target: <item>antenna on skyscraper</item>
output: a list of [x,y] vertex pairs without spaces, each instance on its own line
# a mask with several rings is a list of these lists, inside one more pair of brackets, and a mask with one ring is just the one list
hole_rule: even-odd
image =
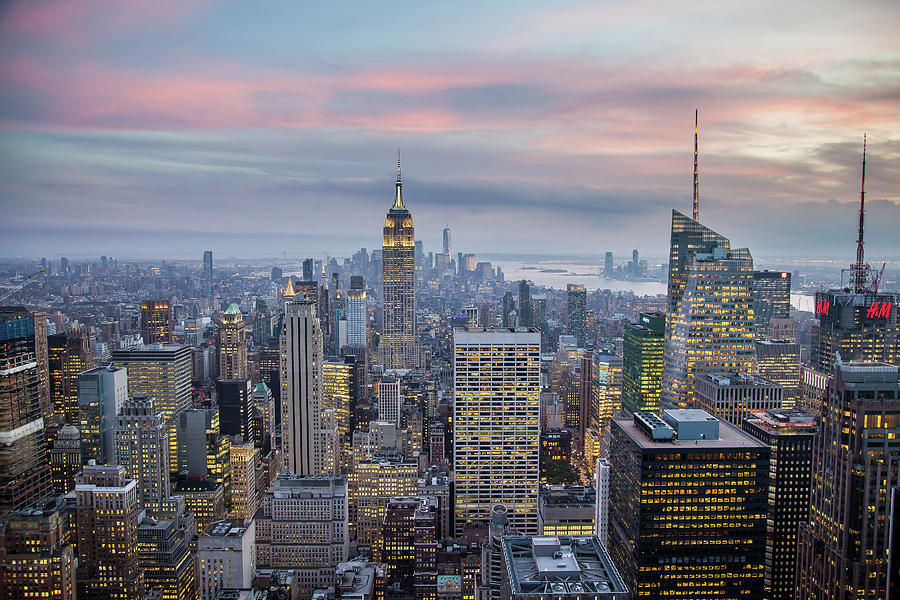
[[695,108],[694,151],[693,176],[693,220],[699,223],[699,194],[698,171],[698,118],[699,110]]
[[857,249],[856,262],[854,269],[854,291],[858,293],[864,292],[866,287],[867,281],[868,269],[865,263],[864,246],[865,182],[866,152],[866,135],[864,132],[864,143],[861,174],[861,183],[859,215]]
[[400,153],[400,149],[398,145],[397,154],[398,158],[397,167],[397,182],[401,182],[401,166]]
[[865,229],[866,207],[866,135],[864,132],[863,137],[863,159],[862,176],[859,188],[859,234],[856,240],[856,252],[855,283],[854,288],[856,292],[862,292],[867,284],[863,274],[866,270]]

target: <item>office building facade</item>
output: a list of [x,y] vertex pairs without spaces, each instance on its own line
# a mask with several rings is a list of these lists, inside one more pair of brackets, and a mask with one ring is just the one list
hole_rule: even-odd
[[454,335],[454,464],[456,479],[456,525],[458,534],[468,522],[489,523],[492,507],[499,502],[507,507],[510,523],[520,533],[536,535],[539,473],[540,401],[540,333],[532,328],[493,330],[455,330]]
[[98,464],[109,464],[113,462],[114,453],[114,429],[117,416],[128,397],[127,372],[125,368],[109,365],[88,370],[78,375],[78,386],[79,426],[83,456],[85,462],[92,459]]
[[900,380],[897,367],[883,363],[854,362],[836,366],[822,407],[820,432],[813,441],[811,504],[809,523],[800,526],[797,571],[797,599],[802,600],[845,600],[861,598],[887,598],[888,554],[891,520],[891,489],[900,485],[900,448],[896,441],[900,436]]
[[222,379],[248,379],[246,328],[241,311],[236,304],[230,304],[222,316],[218,333],[218,376]]
[[769,446],[770,450],[764,591],[766,600],[794,600],[799,525],[809,521],[812,454],[814,437],[818,430],[818,416],[800,411],[787,409],[758,412],[744,419],[741,429]]
[[630,412],[659,410],[663,370],[663,352],[665,332],[665,315],[661,313],[639,313],[638,323],[629,323],[625,325],[623,347],[623,364],[622,407]]
[[167,300],[144,300],[141,304],[141,334],[144,344],[173,344],[173,314],[171,302]]

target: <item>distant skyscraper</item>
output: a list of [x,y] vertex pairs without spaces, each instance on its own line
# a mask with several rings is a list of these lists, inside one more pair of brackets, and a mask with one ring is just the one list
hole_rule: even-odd
[[220,421],[220,431],[223,435],[234,436],[241,436],[244,443],[254,442],[252,423],[252,400],[251,381],[247,379],[219,379],[216,386],[217,391]]
[[355,362],[345,361],[327,361],[323,363],[323,388],[322,402],[323,408],[332,410],[341,438],[346,439],[350,434],[350,424],[351,404],[356,401],[356,367]]
[[230,304],[222,317],[218,335],[219,370],[218,374],[220,379],[248,379],[248,373],[246,333],[242,314],[237,304]]
[[347,344],[348,348],[363,349],[367,348],[368,332],[367,295],[364,281],[361,276],[352,276],[350,289],[347,296]]
[[519,303],[518,326],[523,327],[530,327],[534,325],[534,312],[531,300],[530,286],[526,280],[521,280],[519,286]]
[[766,516],[770,446],[700,410],[663,410],[664,421],[652,413],[637,413],[632,419],[612,419],[610,431],[609,551],[633,597],[693,599],[722,598],[762,598],[766,535]]
[[[539,474],[540,400],[540,333],[534,329],[515,331],[506,330],[471,332],[459,329],[454,332],[454,416],[454,464],[456,476],[456,525],[458,535],[468,522],[490,523],[492,507],[500,502],[509,510],[509,521],[518,532],[529,534],[537,534],[537,509]],[[487,369],[498,376],[488,379],[481,376]],[[509,377],[516,381],[512,388],[506,383]]]
[[0,435],[3,439],[3,451],[0,455],[0,513],[18,509],[43,499],[51,493],[51,479],[48,461],[45,419],[52,412],[47,391],[47,347],[46,322],[43,314],[16,308],[3,308],[0,312],[0,407]]
[[81,434],[81,447],[85,462],[92,459],[98,464],[110,464],[114,462],[114,431],[117,415],[128,398],[127,377],[126,369],[110,365],[89,370],[78,375],[79,426]]
[[591,371],[593,392],[592,397],[592,406],[590,412],[590,426],[601,436],[605,435],[611,418],[621,408],[623,375],[623,357],[599,352],[594,352],[592,356],[592,364]]
[[416,314],[414,243],[414,229],[411,215],[403,203],[399,159],[394,204],[388,212],[385,223],[383,241],[382,264],[383,326],[379,349],[382,364],[388,369],[408,369],[418,366],[418,353],[416,339]]
[[321,415],[322,411],[323,337],[319,320],[316,316],[315,304],[308,300],[294,300],[286,305],[284,329],[281,339],[281,372],[282,440],[286,470],[292,473],[306,475],[323,473],[325,460],[322,436]]
[[314,266],[312,258],[308,258],[303,261],[303,281],[313,281],[313,276]]
[[567,329],[569,334],[573,335],[577,338],[579,347],[585,347],[588,341],[586,299],[586,291],[583,285],[573,284],[567,284],[567,306],[568,310],[567,315]]
[[141,306],[141,334],[145,344],[171,344],[173,340],[173,317],[171,303],[167,300],[143,300]]
[[514,327],[515,325],[514,319],[512,318],[512,314],[515,310],[515,301],[512,292],[506,291],[502,301],[502,308],[501,323],[503,327]]
[[77,428],[71,425],[65,425],[60,430],[50,450],[50,462],[53,490],[55,494],[66,494],[74,490],[75,476],[82,471],[82,450],[81,437]]
[[210,295],[211,293],[213,277],[213,252],[208,250],[203,253],[203,276],[206,295]]
[[818,431],[818,420],[815,415],[791,410],[776,410],[756,413],[744,420],[741,429],[770,446],[772,460],[770,461],[765,572],[765,598],[772,600],[794,600],[797,554],[798,526],[809,521],[811,473],[814,434]]
[[76,485],[78,567],[77,571],[78,599],[97,600],[112,598],[127,600],[142,600],[145,590],[145,575],[138,562],[138,520],[140,509],[140,493],[137,482],[127,478],[123,466],[86,466],[78,477]]
[[614,261],[612,252],[607,251],[605,254],[604,272],[607,277],[611,277],[614,273]]
[[640,313],[638,323],[627,323],[624,331],[623,354],[623,375],[622,406],[630,412],[643,411],[657,412],[660,408],[660,397],[663,369],[663,351],[665,331],[665,315],[658,313]]
[[449,226],[446,226],[443,230],[443,240],[442,249],[443,253],[449,255],[451,252],[451,230]]
[[275,417],[275,406],[273,394],[264,381],[260,381],[255,386],[252,393],[254,432],[254,442],[264,456],[275,447],[276,424]]
[[809,523],[800,525],[797,588],[797,600],[814,600],[887,599],[888,552],[891,524],[896,527],[897,515],[891,516],[891,489],[900,486],[900,448],[895,441],[900,435],[898,412],[900,405],[900,381],[897,367],[881,363],[846,363],[835,367],[822,410],[821,430],[814,440],[812,463],[812,495]]
[[632,274],[636,275],[640,275],[639,260],[639,253],[637,249],[634,249],[632,253]]
[[391,422],[399,426],[400,422],[400,409],[403,399],[401,388],[401,383],[399,379],[390,375],[385,375],[379,383],[378,390],[378,404],[379,420],[384,421]]
[[93,367],[93,359],[86,330],[81,326],[73,326],[63,333],[52,335],[47,337],[50,395],[55,414],[64,418],[65,422],[77,426],[79,419],[78,396],[78,377],[80,373]]
[[116,463],[124,468],[127,477],[136,481],[138,486],[139,500],[141,506],[149,511],[155,510],[161,502],[168,499],[170,491],[169,474],[169,456],[166,451],[168,440],[164,415],[156,409],[153,398],[138,395],[126,401],[117,419],[117,424],[115,429]]
[[732,250],[727,239],[673,210],[669,282],[669,308],[664,356],[663,398],[668,406],[686,406],[692,401],[695,376],[718,372],[753,372],[754,345],[752,299],[753,284],[752,259],[747,249]]
[[232,491],[232,509],[229,516],[233,518],[252,519],[258,507],[257,474],[257,465],[260,461],[259,449],[251,442],[239,444],[232,444],[230,450],[231,485]]
[[754,334],[757,340],[765,339],[771,319],[790,319],[791,272],[771,271],[766,270],[753,272],[753,299],[754,321]]
[[758,373],[761,377],[778,384],[783,388],[783,394],[782,407],[787,408],[794,408],[800,386],[801,366],[801,354],[800,345],[796,342],[780,340],[764,340],[756,342],[755,348]]

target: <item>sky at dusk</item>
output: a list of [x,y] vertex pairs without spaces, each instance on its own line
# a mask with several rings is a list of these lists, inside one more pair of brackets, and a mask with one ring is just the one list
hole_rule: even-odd
[[690,214],[694,108],[699,108],[701,221],[759,256],[792,255],[854,258],[863,131],[868,133],[866,255],[873,261],[900,257],[900,1],[753,2],[720,0],[686,2],[263,2],[32,0],[0,3],[0,256],[117,255],[190,255],[211,249],[221,256],[348,255],[360,247],[379,248],[385,212],[391,206],[397,146],[402,152],[404,197],[426,251],[439,249],[442,226],[453,228],[454,250],[548,254],[663,253],[667,247],[671,208]]

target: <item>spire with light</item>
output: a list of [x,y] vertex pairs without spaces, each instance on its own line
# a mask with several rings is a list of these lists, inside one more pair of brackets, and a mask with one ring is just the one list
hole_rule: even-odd
[[396,186],[395,201],[392,210],[405,210],[405,206],[403,205],[402,192],[401,170],[400,159],[400,150],[398,146],[397,155],[398,153],[397,173]]

